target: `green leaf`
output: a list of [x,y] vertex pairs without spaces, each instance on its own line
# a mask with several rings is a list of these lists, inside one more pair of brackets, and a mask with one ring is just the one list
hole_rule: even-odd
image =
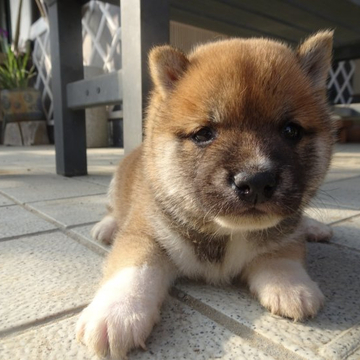
[[5,89],[26,88],[30,79],[36,75],[35,67],[33,66],[27,71],[27,66],[29,62],[30,55],[30,51],[28,51],[24,54],[17,54],[8,46],[6,55],[7,55],[6,59],[4,63],[0,68],[0,88]]

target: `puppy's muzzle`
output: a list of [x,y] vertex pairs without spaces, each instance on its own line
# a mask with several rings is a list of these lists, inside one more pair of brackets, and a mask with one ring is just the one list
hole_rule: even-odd
[[237,194],[240,199],[246,202],[250,203],[254,205],[262,203],[267,201],[271,198],[275,191],[277,186],[277,182],[276,175],[270,171],[265,171],[267,172],[262,172],[251,174],[244,172],[239,173],[233,177],[231,185]]

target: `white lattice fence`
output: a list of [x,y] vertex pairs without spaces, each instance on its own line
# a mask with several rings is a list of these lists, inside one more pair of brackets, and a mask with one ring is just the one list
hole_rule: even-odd
[[348,104],[352,102],[353,88],[352,81],[353,77],[356,67],[354,61],[341,61],[336,63],[330,71],[329,77],[328,88],[330,91],[333,98],[332,101],[336,104]]
[[[121,42],[120,11],[119,7],[98,1],[92,0],[86,6],[82,20],[83,32],[83,47],[84,65],[95,66],[103,68],[104,72],[110,72],[121,68]],[[42,91],[42,99],[44,107],[44,112],[49,123],[52,123],[53,113],[53,101],[51,87],[51,65],[48,23],[43,18],[32,25],[31,33],[31,37],[35,42],[35,46],[33,54],[33,60],[38,72],[35,86]],[[333,102],[337,104],[351,103],[353,93],[352,80],[355,69],[355,63],[352,61],[344,61],[337,64],[330,70],[328,88],[331,93]],[[176,46],[180,47],[191,48],[191,43],[195,38],[197,43],[200,36],[207,39],[216,33],[210,32],[185,25],[172,22],[170,30],[171,43]]]
[[83,43],[84,65],[98,66],[103,68],[105,72],[109,72],[121,69],[121,58],[120,54],[121,48],[121,38],[120,15],[120,8],[106,3],[96,1],[92,1],[86,5],[87,9],[82,19],[83,33]]
[[51,61],[50,54],[49,31],[47,22],[42,18],[32,25],[30,37],[34,40],[33,62],[37,69],[38,74],[36,79],[35,88],[39,89],[42,93],[42,101],[45,115],[48,122],[51,121],[53,113],[53,99],[51,87]]
[[[85,66],[94,66],[103,68],[104,72],[109,72],[121,69],[121,55],[120,57],[121,45],[120,10],[119,7],[98,1],[93,0],[86,4],[83,19],[82,17],[83,35],[83,57]],[[36,80],[35,87],[42,92],[42,99],[45,115],[49,124],[53,124],[53,100],[51,88],[51,64],[49,34],[49,27],[47,21],[42,18],[32,25],[30,38],[34,41],[33,62],[37,69],[38,73]]]

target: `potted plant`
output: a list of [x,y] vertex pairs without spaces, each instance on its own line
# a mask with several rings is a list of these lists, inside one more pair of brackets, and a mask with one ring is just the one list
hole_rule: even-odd
[[[0,68],[0,101],[3,114],[3,137],[5,134],[5,129],[7,124],[11,122],[18,122],[33,120],[43,120],[43,114],[41,100],[41,95],[39,91],[29,86],[29,80],[35,75],[35,71],[33,67],[28,70],[27,68],[29,60],[29,51],[25,54],[15,54],[13,50],[9,46],[5,53],[6,57],[4,62]],[[21,139],[22,137],[21,127],[18,123]]]
[[8,123],[17,122],[22,144],[24,144],[24,139],[20,122],[36,120],[44,120],[41,98],[41,93],[29,85],[29,80],[36,75],[34,66],[30,66],[30,46],[28,46],[25,53],[20,52],[18,46],[21,14],[22,0],[20,0],[17,24],[13,47],[8,46],[5,35],[0,33],[0,49],[3,53],[2,63],[0,65],[0,104],[3,117],[2,138],[5,138],[5,130]]

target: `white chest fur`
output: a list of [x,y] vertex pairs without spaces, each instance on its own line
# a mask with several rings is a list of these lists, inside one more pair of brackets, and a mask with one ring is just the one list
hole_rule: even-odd
[[229,282],[234,277],[239,274],[246,264],[254,258],[258,253],[249,243],[246,238],[245,233],[239,233],[232,235],[226,246],[225,254],[222,260],[218,262],[212,262],[204,260],[200,260],[196,254],[193,244],[189,240],[184,239],[181,235],[159,225],[158,230],[158,240],[166,250],[171,259],[175,264],[178,269],[180,276],[185,276],[192,278],[203,279],[210,283],[216,284]]

